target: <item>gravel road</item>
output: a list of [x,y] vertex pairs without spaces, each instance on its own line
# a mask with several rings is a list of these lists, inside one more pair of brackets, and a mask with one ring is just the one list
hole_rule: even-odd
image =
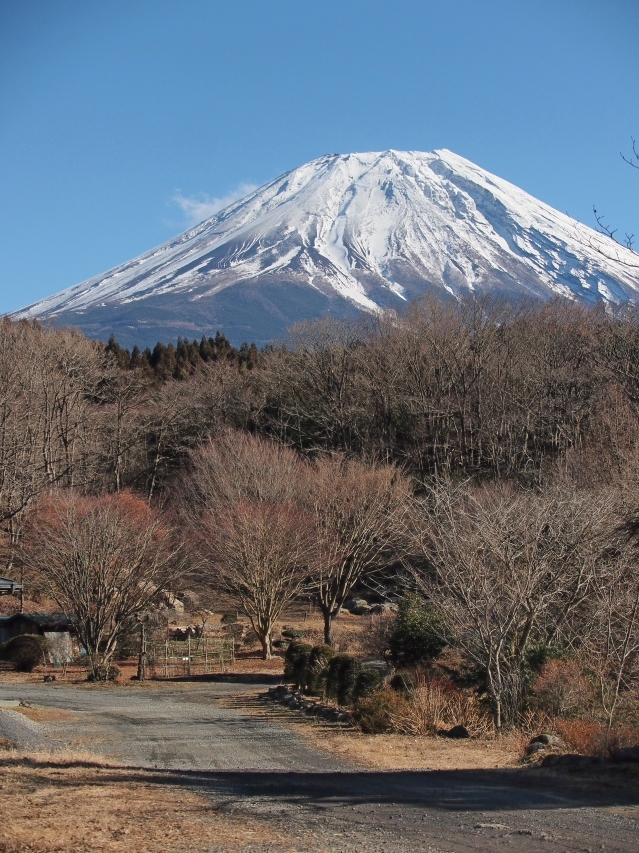
[[[88,749],[134,766],[168,769],[239,770],[288,770],[302,768],[316,771],[341,769],[343,764],[329,756],[311,749],[286,729],[225,706],[225,700],[243,691],[254,693],[257,686],[232,683],[178,684],[167,683],[123,688],[99,685],[75,687],[53,684],[0,685],[0,701],[18,698],[37,707],[60,709],[70,713],[67,719],[49,721],[42,728],[41,745],[50,748]],[[20,716],[14,712],[5,712],[0,720],[0,736],[15,740],[10,733],[3,734],[3,718]],[[30,749],[35,746],[32,736],[27,744]]]
[[[538,851],[636,853],[639,849],[639,798],[635,791],[579,783],[573,778],[535,770],[396,772],[366,771],[310,748],[298,735],[268,719],[247,715],[230,703],[230,696],[261,689],[256,685],[214,683],[196,684],[167,683],[123,688],[93,686],[71,687],[59,684],[0,685],[0,700],[21,699],[37,707],[60,709],[69,713],[63,718],[24,728],[49,748],[64,747],[90,749],[135,766],[166,769],[166,783],[200,791],[232,814],[257,816],[291,838],[338,853],[429,851],[433,853],[465,853],[508,849],[530,853]],[[16,711],[0,710],[0,738],[16,736]],[[261,853],[260,845],[250,849]]]

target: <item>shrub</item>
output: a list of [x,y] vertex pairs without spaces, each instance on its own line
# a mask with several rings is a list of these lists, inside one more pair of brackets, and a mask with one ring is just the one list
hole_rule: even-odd
[[397,708],[391,717],[394,728],[398,733],[413,735],[427,735],[459,725],[464,726],[472,736],[487,734],[492,728],[491,718],[474,693],[462,690],[449,681],[444,679],[428,680],[422,676],[417,678],[417,685],[410,693],[404,694],[406,701],[398,704]]
[[334,656],[334,651],[329,645],[320,645],[312,648],[308,660],[306,670],[305,689],[314,694],[323,694],[325,690],[328,666],[330,661]]
[[282,637],[290,641],[296,641],[306,637],[308,632],[302,629],[286,628],[281,631]]
[[404,696],[390,689],[386,689],[375,693],[370,697],[359,700],[356,704],[353,711],[353,720],[364,733],[373,734],[395,732],[394,718],[404,710],[407,700]]
[[120,676],[121,671],[117,665],[111,663],[107,665],[102,665],[96,668],[95,667],[88,673],[87,680],[91,682],[114,681]]
[[639,742],[639,727],[635,725],[631,726],[623,725],[608,728],[605,724],[598,722],[578,720],[555,720],[554,728],[570,749],[582,755],[593,756],[607,756],[610,751],[623,747],[635,746]]
[[533,684],[533,694],[535,707],[553,717],[561,717],[568,718],[577,714],[585,709],[592,702],[592,691],[589,684],[576,663],[572,661],[556,660],[550,659],[543,665]]
[[433,606],[421,596],[415,593],[408,593],[401,602],[389,641],[389,652],[394,665],[403,667],[429,663],[436,659],[449,642],[442,622]]
[[337,700],[340,705],[345,706],[349,705],[353,702],[356,686],[361,670],[361,663],[356,659],[345,654],[344,660],[339,673]]
[[378,658],[390,659],[390,640],[394,630],[397,616],[394,611],[372,614],[369,627],[360,642],[361,650],[366,656]]
[[328,667],[326,677],[326,694],[329,698],[336,699],[339,704],[345,706],[352,702],[356,684],[361,668],[360,662],[349,655],[339,654],[331,658]]
[[286,680],[291,681],[299,688],[305,687],[306,679],[306,668],[311,654],[312,648],[309,644],[298,642],[292,642],[288,648],[285,655],[284,676]]
[[396,671],[390,680],[389,685],[396,692],[408,695],[412,693],[418,686],[418,677],[415,671],[405,670],[401,671]]
[[382,688],[383,680],[383,676],[375,669],[367,667],[361,669],[358,675],[353,692],[353,700],[355,703],[361,700],[369,697]]
[[31,673],[36,666],[45,663],[44,655],[46,644],[43,638],[37,635],[25,634],[14,637],[0,647],[0,659],[13,664],[15,671]]

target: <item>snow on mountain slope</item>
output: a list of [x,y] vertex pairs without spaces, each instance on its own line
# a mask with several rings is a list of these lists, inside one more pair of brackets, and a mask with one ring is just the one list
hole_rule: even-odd
[[426,291],[442,290],[454,296],[489,291],[513,298],[529,295],[546,298],[557,294],[590,302],[639,301],[639,261],[635,255],[501,179],[447,150],[431,152],[392,152],[326,156],[290,171],[171,241],[119,267],[16,312],[15,317],[42,317],[79,327],[98,338],[114,330],[120,339],[143,342],[224,330],[233,340],[252,338],[262,343],[283,333],[287,323],[324,314],[345,315],[396,308]]

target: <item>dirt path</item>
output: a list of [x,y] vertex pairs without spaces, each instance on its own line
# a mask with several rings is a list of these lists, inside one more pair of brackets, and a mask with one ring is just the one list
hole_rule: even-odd
[[139,784],[175,797],[197,795],[238,828],[256,821],[268,830],[269,843],[206,839],[180,849],[197,851],[245,850],[254,853],[279,850],[334,851],[341,853],[428,851],[435,853],[510,850],[532,853],[539,851],[614,851],[634,853],[639,849],[639,798],[635,792],[605,785],[581,784],[574,778],[525,769],[413,772],[365,771],[313,748],[294,732],[274,721],[245,714],[227,700],[243,690],[255,692],[255,684],[167,684],[121,688],[75,687],[60,685],[0,685],[0,699],[21,698],[35,705],[67,712],[47,717],[42,711],[41,736],[48,744],[88,748],[126,763],[150,769],[139,772]]

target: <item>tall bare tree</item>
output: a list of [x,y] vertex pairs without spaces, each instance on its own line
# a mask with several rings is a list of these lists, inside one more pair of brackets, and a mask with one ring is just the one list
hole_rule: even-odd
[[98,681],[108,677],[112,659],[118,644],[136,614],[151,608],[175,579],[183,574],[184,564],[169,532],[145,501],[123,491],[118,494],[98,498],[82,497],[69,491],[42,500],[29,515],[22,543],[21,557],[27,569],[74,623],[89,659],[92,677]]
[[257,503],[244,502],[222,506],[216,514],[206,513],[200,520],[200,539],[209,564],[215,570],[215,583],[247,616],[261,644],[263,659],[272,658],[272,635],[275,624],[286,606],[299,595],[307,580],[314,546],[312,519],[295,505],[265,501]]
[[334,455],[319,459],[316,463],[311,477],[307,501],[315,519],[317,542],[314,571],[311,586],[313,596],[323,615],[325,641],[329,646],[333,644],[332,629],[333,623],[356,584],[365,576],[386,567],[398,559],[401,545],[401,518],[410,494],[410,485],[395,466],[376,466]]
[[194,544],[204,569],[203,581],[225,592],[248,617],[261,642],[264,659],[271,657],[271,636],[274,624],[287,604],[298,595],[312,569],[314,544],[313,529],[309,515],[301,506],[308,466],[295,451],[271,441],[241,433],[227,432],[203,445],[191,454],[191,475],[180,487],[183,518],[195,530]]

